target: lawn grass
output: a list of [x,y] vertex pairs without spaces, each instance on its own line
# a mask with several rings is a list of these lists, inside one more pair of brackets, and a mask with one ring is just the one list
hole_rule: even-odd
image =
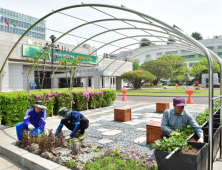
[[[126,95],[139,95],[156,96],[189,96],[186,93],[185,89],[136,89],[138,90],[132,89],[133,90],[128,89]],[[194,94],[193,92],[192,96],[208,96],[209,94],[208,90],[194,90]],[[214,91],[214,96],[216,96],[220,95],[220,91]],[[117,95],[123,95],[121,91],[118,90],[117,93]]]

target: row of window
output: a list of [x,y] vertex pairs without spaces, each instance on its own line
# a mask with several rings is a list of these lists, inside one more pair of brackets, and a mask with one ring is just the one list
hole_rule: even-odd
[[[29,16],[28,16],[24,14],[19,13],[12,11],[2,8],[0,8],[0,14],[4,16],[7,16],[11,18],[19,18],[23,21],[29,22],[33,21],[31,22],[35,22],[39,19]],[[45,21],[43,21],[39,24],[42,25],[44,26],[45,25]]]
[[[0,31],[2,31],[15,34],[22,35],[24,34],[25,30],[17,29],[19,28],[14,28],[6,26],[0,25]],[[43,34],[41,34],[33,32],[27,32],[29,33],[25,36],[34,37],[32,38],[44,39],[45,41],[45,35]]]
[[[13,20],[16,26],[17,27],[21,27],[27,29],[32,26],[31,25],[31,24],[15,20]],[[45,33],[45,29],[39,27],[35,27],[33,28],[32,29],[32,30],[40,32]],[[12,19],[6,18],[9,24],[10,25],[14,25],[12,23]],[[5,18],[3,17],[1,17],[0,21],[1,23],[5,23]]]
[[195,55],[187,55],[185,56],[181,56],[184,58],[195,58]]

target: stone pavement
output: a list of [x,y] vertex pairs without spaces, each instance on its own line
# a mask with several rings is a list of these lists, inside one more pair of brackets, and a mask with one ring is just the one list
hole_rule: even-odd
[[[114,146],[115,143],[120,143],[123,141],[118,141],[118,136],[124,135],[125,131],[123,132],[124,128],[126,131],[128,126],[134,129],[133,133],[137,134],[131,138],[128,142],[137,147],[141,149],[146,145],[146,137],[145,139],[146,130],[144,125],[149,122],[154,121],[160,121],[162,116],[163,115],[159,113],[155,113],[156,109],[156,106],[154,102],[139,102],[129,101],[125,102],[121,101],[116,101],[114,105],[107,107],[103,108],[99,108],[91,110],[81,111],[82,114],[90,120],[90,127],[86,131],[86,135],[91,131],[95,131],[95,135],[102,137],[99,140],[95,138],[87,137],[93,140],[97,140],[98,143],[109,146],[109,145]],[[114,109],[119,107],[130,107],[132,110],[132,120],[128,122],[120,123],[119,122],[118,127],[124,127],[120,131],[119,128],[111,127],[115,122],[113,121],[114,115]],[[1,138],[0,145],[12,143],[17,140],[16,132],[14,127],[7,128],[1,127],[0,134]],[[198,113],[203,112],[207,105],[199,104],[194,104],[192,105],[188,105],[184,108],[189,112],[191,112],[195,117]],[[52,129],[55,131],[61,121],[55,117],[48,117],[46,125],[46,129]],[[14,164],[7,159],[2,156],[0,160],[0,164],[7,163],[12,165],[8,167],[11,167],[15,166],[17,169],[21,168],[19,165]],[[222,164],[222,162],[218,161],[214,163],[214,170],[219,170],[219,168]],[[67,127],[63,127],[63,130],[68,131]],[[172,103],[170,103],[170,107],[172,107]],[[1,165],[0,169],[2,169]]]

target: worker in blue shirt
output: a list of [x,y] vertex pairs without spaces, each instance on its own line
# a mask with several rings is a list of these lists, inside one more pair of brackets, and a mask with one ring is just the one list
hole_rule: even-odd
[[[72,111],[72,109],[68,109],[65,107],[64,107],[59,110],[59,119],[62,119],[56,131],[56,136],[59,133],[63,126],[64,125],[70,130],[72,131],[70,135],[71,139],[72,138],[75,136],[83,137],[86,128],[87,129],[89,125],[89,120],[86,118],[80,113],[76,111]],[[79,136],[78,134],[79,132]]]
[[29,108],[26,112],[26,113],[24,117],[24,122],[21,122],[16,125],[16,129],[18,140],[22,141],[22,133],[26,128],[26,130],[30,130],[30,135],[33,134],[35,134],[40,135],[44,130],[44,129],[46,122],[47,116],[46,107],[44,106],[42,101],[38,101],[35,103],[37,104],[31,105],[35,107]]

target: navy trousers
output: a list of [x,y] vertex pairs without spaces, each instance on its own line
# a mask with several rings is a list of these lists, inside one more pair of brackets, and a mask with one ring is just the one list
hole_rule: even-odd
[[40,127],[35,127],[32,131],[31,129],[31,132],[25,124],[24,122],[21,122],[16,125],[16,129],[18,140],[22,141],[20,140],[22,140],[22,136],[21,135],[23,131],[23,130],[27,129],[26,130],[30,131],[30,134],[31,136],[31,134],[35,134],[40,135],[41,134]]

